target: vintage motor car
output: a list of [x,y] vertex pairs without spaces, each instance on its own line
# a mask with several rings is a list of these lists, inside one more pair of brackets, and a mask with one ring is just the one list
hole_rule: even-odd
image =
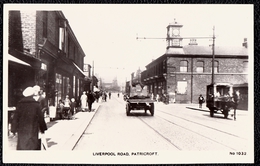
[[141,85],[136,85],[136,88],[132,88],[132,91],[136,91],[126,99],[126,115],[128,116],[130,115],[130,111],[135,110],[144,110],[146,114],[148,109],[153,117],[154,113],[154,101],[144,92],[147,91],[146,86],[144,87],[139,86]]
[[148,109],[149,110],[151,114],[151,116],[154,116],[154,100],[152,100],[148,94],[148,91],[147,86],[142,83],[140,77],[140,73],[141,72],[137,73],[136,77],[132,76],[131,84],[130,82],[127,82],[126,85],[126,96],[125,94],[126,100],[126,115],[129,116],[131,111],[138,110],[144,110],[146,114]]

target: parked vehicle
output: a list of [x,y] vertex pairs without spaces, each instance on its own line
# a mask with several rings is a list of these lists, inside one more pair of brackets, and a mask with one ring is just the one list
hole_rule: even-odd
[[214,115],[214,113],[220,112],[225,115],[223,116],[226,118],[228,117],[230,110],[233,110],[234,103],[232,95],[233,93],[233,85],[229,83],[216,83],[208,85],[207,84],[207,88],[206,105],[210,111],[210,116],[213,117]]

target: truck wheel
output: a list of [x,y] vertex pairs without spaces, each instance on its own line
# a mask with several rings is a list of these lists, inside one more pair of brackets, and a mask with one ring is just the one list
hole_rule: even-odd
[[151,105],[150,112],[153,117],[154,115],[154,103],[151,103]]
[[128,103],[126,106],[126,115],[129,116],[130,114],[130,105]]
[[213,117],[214,115],[214,109],[212,108],[210,108],[210,117]]

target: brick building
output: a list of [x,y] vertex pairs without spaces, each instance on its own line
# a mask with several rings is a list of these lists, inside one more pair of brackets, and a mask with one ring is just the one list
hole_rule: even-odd
[[75,36],[67,20],[61,11],[9,11],[9,34],[8,55],[3,55],[8,57],[8,66],[9,70],[8,75],[8,106],[11,107],[16,106],[17,102],[22,98],[22,91],[28,86],[38,85],[45,91],[49,106],[50,105],[57,106],[58,100],[63,99],[68,95],[77,99],[81,94],[84,89],[84,81],[85,75],[83,71],[82,72],[85,54]]
[[[212,62],[213,58],[212,47],[206,46],[199,46],[194,39],[191,39],[191,43],[188,45],[182,46],[182,41],[183,39],[180,35],[181,25],[175,22],[167,26],[167,48],[165,54],[154,60],[146,66],[146,70],[142,72],[141,76],[142,80],[147,86],[150,93],[162,95],[163,94],[168,94],[170,103],[198,103],[198,96],[201,94],[206,97],[206,85],[211,84],[212,80]],[[248,77],[248,58],[247,45],[245,41],[240,47],[223,47],[215,46],[214,51],[215,58],[214,59],[214,82],[227,82],[237,84],[236,88],[243,84],[243,89],[241,89],[241,94],[243,97],[243,105],[247,105],[247,97],[248,93],[247,89]]]

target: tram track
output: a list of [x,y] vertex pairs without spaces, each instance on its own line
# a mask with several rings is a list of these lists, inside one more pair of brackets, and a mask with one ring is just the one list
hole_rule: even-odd
[[181,119],[189,122],[192,123],[205,127],[219,132],[229,135],[239,138],[246,140],[246,139],[234,134],[224,131],[218,129],[207,125],[196,122],[188,119],[177,116],[164,111],[159,111],[161,112],[168,115]]
[[[158,118],[164,121],[169,124],[176,126],[178,126],[177,127],[194,134],[198,136],[220,145],[227,148],[231,150],[236,150],[235,146],[230,146],[225,142],[225,138],[228,137],[228,139],[232,140],[234,137],[234,139],[238,139],[247,140],[235,134],[220,130],[220,129],[212,127],[208,125],[203,124],[198,122],[193,121],[189,119],[174,115],[170,113],[156,109],[156,112],[159,112],[166,115],[167,117],[166,117],[164,117],[159,114],[155,113],[155,117],[152,118]],[[207,129],[208,130],[212,130],[219,133],[223,134],[223,140],[221,140],[215,139],[205,134],[201,134],[200,132],[192,130],[190,127],[186,127],[180,124],[174,123],[174,122],[171,118],[167,118],[169,117],[173,117],[176,118],[181,119],[179,120],[185,121],[193,126],[193,125],[197,125]],[[163,139],[170,143],[173,146],[177,149],[180,150],[184,150],[182,147],[174,143],[172,138],[168,137],[160,130],[159,130],[153,125],[149,123],[151,121],[146,120],[148,116],[144,116],[145,118],[142,116],[136,116],[136,117]],[[123,103],[118,100],[116,101],[122,105],[124,105],[124,103]],[[132,113],[132,115],[135,115],[135,113]]]

